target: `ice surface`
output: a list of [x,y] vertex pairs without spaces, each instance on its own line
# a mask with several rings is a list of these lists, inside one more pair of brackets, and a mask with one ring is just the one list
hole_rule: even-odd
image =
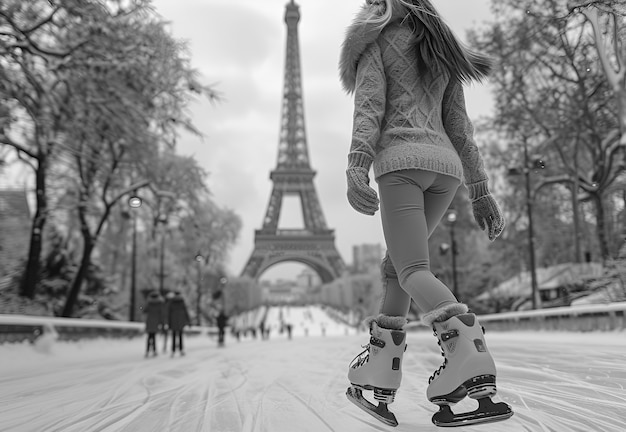
[[[331,320],[320,308],[293,308],[283,309],[283,318],[295,325],[292,340],[278,330],[279,309],[270,309],[271,331],[269,340],[227,337],[225,348],[218,348],[216,339],[203,336],[186,338],[186,356],[172,358],[163,352],[156,358],[143,358],[145,340],[96,340],[77,343],[47,342],[45,351],[28,344],[0,345],[0,432],[89,432],[104,431],[149,432],[238,431],[299,432],[436,431],[429,418],[438,408],[425,399],[427,378],[442,362],[435,338],[428,332],[410,332],[404,364],[404,381],[391,408],[400,423],[397,428],[388,427],[368,416],[345,398],[347,365],[368,341],[368,337]],[[624,432],[626,423],[626,338],[624,333],[487,332],[487,341],[498,366],[498,401],[503,400],[512,405],[516,415],[504,422],[466,427],[459,431],[582,431]],[[475,402],[468,400],[456,405],[455,411],[473,410]],[[158,339],[158,349],[162,349],[164,340]]]

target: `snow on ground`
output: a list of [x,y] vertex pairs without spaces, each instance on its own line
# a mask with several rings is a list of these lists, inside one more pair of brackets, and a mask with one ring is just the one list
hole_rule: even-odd
[[[273,330],[268,340],[227,337],[225,348],[218,348],[215,339],[203,336],[186,339],[186,356],[171,358],[168,353],[147,359],[143,358],[144,340],[98,340],[75,343],[47,342],[36,348],[30,345],[0,345],[0,432],[192,432],[309,431],[313,432],[422,431],[442,430],[432,425],[430,418],[437,408],[424,398],[428,377],[442,362],[435,338],[428,332],[410,332],[404,363],[404,380],[395,402],[390,407],[400,422],[397,428],[388,427],[356,408],[345,398],[347,365],[368,341],[368,337],[333,321],[320,308],[291,308],[282,310],[282,318],[294,325],[293,339],[279,332],[280,309],[270,309],[268,319]],[[623,333],[487,332],[487,341],[498,366],[498,394],[494,400],[503,400],[512,405],[516,415],[504,422],[465,427],[461,431],[622,432],[626,423],[626,340]],[[468,400],[454,406],[456,412],[474,409],[474,401]],[[162,350],[163,340],[158,339],[158,347]]]

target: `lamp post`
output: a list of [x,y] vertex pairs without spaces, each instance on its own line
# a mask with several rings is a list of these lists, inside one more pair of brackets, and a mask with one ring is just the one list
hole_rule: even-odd
[[[136,254],[137,232],[137,216],[135,211],[131,211],[132,215],[132,246],[131,269],[131,281],[130,296],[129,317],[129,321],[135,321],[136,295]],[[129,198],[128,203],[131,209],[136,209],[142,206],[142,199],[134,194]]]
[[453,277],[453,287],[452,291],[454,296],[458,299],[458,288],[457,275],[456,260],[456,256],[458,252],[455,237],[455,232],[454,228],[457,220],[457,213],[455,209],[450,209],[447,214],[446,219],[448,224],[450,228],[451,246],[452,273]]
[[[165,296],[164,279],[165,279],[164,268],[165,244],[167,227],[168,223],[168,218],[172,209],[172,202],[175,202],[177,198],[176,194],[172,192],[164,190],[157,190],[153,192],[157,198],[157,210],[158,214],[157,223],[160,227],[160,235],[159,268],[159,291],[161,296]],[[168,198],[168,205],[163,209],[163,198]]]
[[508,171],[509,175],[515,175],[524,174],[525,178],[525,195],[528,223],[528,245],[531,285],[532,305],[532,309],[540,308],[541,301],[539,294],[536,271],[535,248],[535,244],[533,222],[533,211],[532,213],[533,199],[531,189],[530,173],[532,169],[545,169],[545,162],[540,158],[536,156],[530,162],[528,153],[527,142],[525,138],[523,140],[523,147],[524,165],[522,170],[516,167],[511,167]]
[[204,257],[198,252],[196,256],[195,255],[195,260],[197,263],[198,276],[197,283],[197,292],[196,315],[196,323],[199,327],[201,324],[201,304],[202,292],[201,287],[202,271],[201,267]]
[[528,222],[528,233],[529,255],[531,274],[532,308],[536,310],[539,303],[538,294],[538,288],[536,272],[535,247],[534,231],[533,224],[532,200],[530,178],[530,170],[528,166],[528,152],[526,142],[524,139],[524,156],[525,164],[524,169],[526,192],[526,202]]
[[164,263],[165,241],[165,234],[167,223],[167,215],[160,215],[158,221],[161,226],[161,235],[159,265],[159,291],[161,296],[165,296],[164,281]]

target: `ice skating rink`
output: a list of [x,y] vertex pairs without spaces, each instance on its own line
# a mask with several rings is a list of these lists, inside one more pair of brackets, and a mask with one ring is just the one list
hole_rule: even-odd
[[[144,340],[108,340],[32,345],[0,345],[0,431],[5,432],[197,432],[251,432],[302,432],[433,431],[442,429],[432,425],[430,418],[437,408],[424,398],[428,377],[443,362],[436,341],[430,332],[413,332],[409,334],[404,366],[404,382],[391,408],[400,423],[397,428],[385,426],[352,405],[345,397],[347,365],[369,339],[366,333],[358,333],[333,321],[321,309],[310,307],[285,309],[284,314],[295,327],[292,340],[272,327],[269,340],[226,338],[226,347],[218,348],[215,339],[204,336],[186,339],[186,356],[171,358],[168,353],[147,359],[143,358]],[[505,422],[463,427],[462,431],[581,431],[623,432],[626,428],[626,337],[625,333],[498,333],[487,330],[487,342],[498,366],[498,395],[493,399],[511,404],[516,414]],[[473,410],[475,402],[465,401],[455,406],[455,411]],[[276,310],[271,310],[268,319],[277,319]]]

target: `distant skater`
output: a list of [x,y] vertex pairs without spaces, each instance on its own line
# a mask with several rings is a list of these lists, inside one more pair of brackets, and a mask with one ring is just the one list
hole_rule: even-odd
[[183,344],[183,331],[185,326],[190,325],[190,320],[187,308],[184,299],[179,291],[176,291],[170,301],[168,309],[168,322],[169,328],[172,334],[172,352],[171,356],[173,357],[178,349],[180,355],[185,355]]
[[286,326],[286,330],[288,335],[288,339],[292,339],[292,329],[293,327],[291,323],[287,323]]
[[260,322],[259,327],[259,331],[261,335],[261,339],[266,339],[266,329],[264,320]]
[[164,313],[164,301],[158,293],[153,291],[149,295],[143,311],[145,315],[145,330],[147,334],[147,340],[145,357],[149,357],[151,352],[153,356],[157,356],[156,341],[156,334],[161,331],[165,324]]
[[219,313],[216,320],[218,329],[218,346],[224,346],[225,340],[224,342],[225,336],[225,329],[228,323],[229,318],[226,314],[223,309],[220,309]]

